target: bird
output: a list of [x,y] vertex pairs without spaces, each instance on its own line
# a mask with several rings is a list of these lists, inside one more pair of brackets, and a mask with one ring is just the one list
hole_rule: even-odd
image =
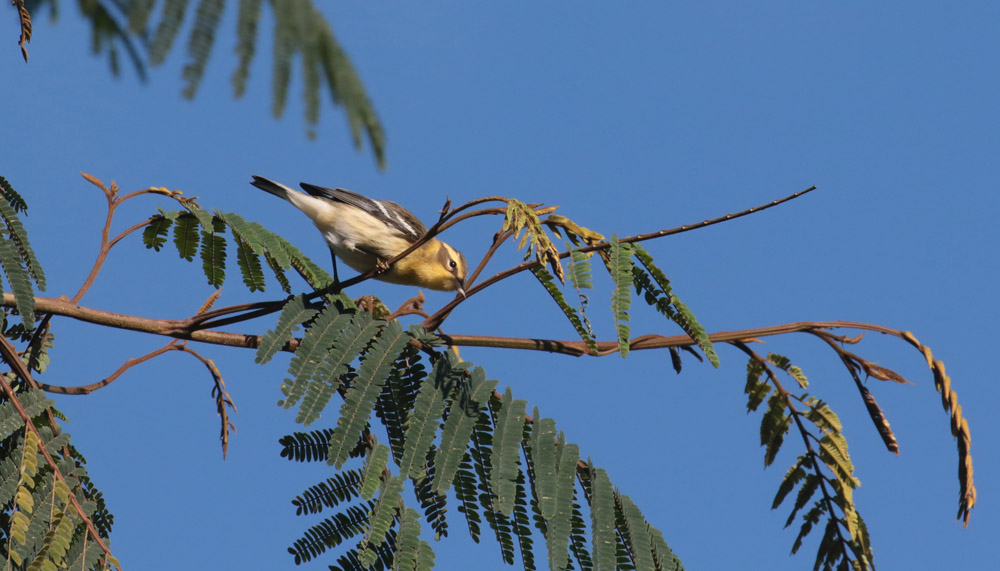
[[450,245],[433,237],[385,270],[386,261],[403,252],[426,233],[426,229],[416,216],[397,203],[386,200],[376,200],[342,188],[331,189],[301,182],[304,193],[258,175],[253,175],[251,185],[287,201],[309,217],[322,234],[331,252],[335,282],[339,283],[336,259],[340,259],[353,269],[363,274],[378,268],[384,270],[373,277],[384,282],[422,287],[442,291],[456,291],[464,298],[468,267],[465,257]]

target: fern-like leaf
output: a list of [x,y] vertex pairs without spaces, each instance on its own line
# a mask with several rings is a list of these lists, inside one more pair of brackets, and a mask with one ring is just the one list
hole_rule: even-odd
[[317,311],[313,309],[305,307],[303,295],[293,297],[286,302],[279,317],[274,330],[268,330],[260,339],[255,359],[255,363],[264,364],[270,361],[290,339],[294,331],[298,329],[298,325],[311,319],[316,315]]
[[559,442],[556,450],[557,466],[554,506],[552,517],[546,519],[546,540],[549,556],[549,569],[561,569],[565,568],[569,559],[569,538],[571,531],[571,519],[575,488],[574,484],[579,456],[578,445],[565,443],[565,435],[560,435]]
[[790,427],[790,417],[786,414],[787,408],[787,402],[782,394],[775,392],[768,400],[768,409],[763,415],[760,429],[761,445],[765,447],[765,466],[769,466],[774,460]]
[[428,571],[433,568],[434,556],[431,546],[425,541],[420,538],[419,514],[413,508],[406,508],[402,513],[396,541],[396,552],[393,560],[392,571]]
[[371,451],[368,456],[363,475],[360,492],[363,499],[368,500],[373,499],[380,486],[382,478],[389,460],[389,448],[383,444],[377,444]]
[[249,76],[250,65],[255,53],[255,47],[258,33],[258,24],[261,13],[262,0],[240,0],[237,18],[237,41],[236,52],[239,58],[237,68],[232,77],[235,98],[241,98],[245,92],[247,80]]
[[359,492],[361,477],[359,470],[348,470],[339,473],[318,484],[311,486],[293,499],[292,503],[296,508],[296,515],[300,515],[320,513],[323,509],[335,507],[342,503],[359,497]]
[[142,240],[147,249],[152,249],[158,252],[166,244],[168,232],[173,223],[173,219],[158,214],[150,217],[150,224],[143,230]]
[[[329,372],[325,359],[330,348],[337,337],[352,320],[354,316],[340,312],[338,308],[331,303],[311,323],[289,364],[288,372],[290,377],[286,378],[281,390],[285,397],[280,403],[286,410],[296,404],[306,392],[309,382],[315,379],[325,379]],[[356,357],[356,352],[347,359],[348,363]],[[365,316],[358,315],[357,319],[365,319]]]
[[305,424],[309,424],[317,419],[331,399],[333,392],[341,386],[351,368],[349,364],[365,349],[371,340],[378,332],[383,322],[372,319],[367,312],[356,313],[350,325],[337,335],[327,353],[321,366],[317,371],[316,379],[308,384],[296,421]]
[[288,550],[294,557],[296,565],[309,561],[322,554],[331,548],[335,548],[351,538],[365,532],[368,527],[369,515],[376,502],[374,500],[361,505],[351,506],[340,512],[309,528],[301,538],[295,541]]
[[199,235],[198,233],[200,224],[196,216],[190,213],[182,213],[176,218],[174,228],[174,242],[180,257],[191,262],[198,251]]
[[437,475],[435,492],[439,494],[446,493],[466,455],[466,451],[475,425],[489,398],[499,381],[487,380],[485,372],[480,366],[471,371],[468,382],[460,388],[459,397],[451,400],[441,438],[436,464]]
[[308,432],[296,432],[291,435],[284,436],[278,441],[282,448],[280,456],[299,462],[325,461],[329,447],[329,441],[333,428],[327,428]]
[[628,313],[631,303],[631,294],[629,289],[632,284],[632,248],[630,244],[619,242],[616,235],[612,235],[610,242],[608,266],[612,278],[615,283],[615,289],[612,295],[612,302],[611,306],[615,322],[620,353],[623,358],[627,357],[629,351],[630,331],[628,324],[630,319]]
[[535,266],[531,271],[543,286],[573,326],[577,333],[588,346],[595,355],[598,351],[596,342],[589,327],[585,327],[584,323],[577,311],[570,306],[566,301],[561,291],[555,283],[551,274],[543,266]]
[[[27,208],[22,199],[7,183],[7,187],[2,194],[4,200],[0,200],[0,214],[5,224],[9,238],[15,246],[28,273],[34,280],[39,290],[44,291],[46,287],[46,281],[43,269],[28,241],[26,230],[16,213],[15,205],[23,205],[22,211]],[[10,202],[9,197],[14,197],[14,202]]]
[[149,60],[151,65],[158,66],[164,62],[180,30],[187,8],[188,0],[166,0],[163,11],[163,16],[157,28],[149,49]]
[[236,237],[237,249],[237,261],[244,283],[251,292],[258,291],[264,291],[266,286],[259,255],[253,251],[252,247],[242,238]]
[[211,225],[213,232],[201,231],[201,256],[203,264],[203,269],[210,285],[217,288],[221,287],[225,279],[226,241],[222,235],[225,231],[225,225],[219,220],[214,220]]
[[410,339],[397,322],[393,321],[388,323],[373,344],[361,363],[356,381],[348,390],[345,396],[337,426],[333,432],[327,463],[338,467],[342,466],[351,448],[367,422],[377,397],[396,359]]
[[720,363],[711,341],[707,333],[690,310],[676,295],[671,288],[669,280],[661,269],[655,264],[651,255],[639,243],[631,244],[633,252],[644,268],[653,278],[661,291],[667,298],[674,311],[664,312],[667,316],[678,324],[700,347],[714,367],[719,367]]
[[459,502],[457,510],[465,516],[470,535],[474,542],[478,543],[481,531],[480,527],[481,519],[477,502],[476,485],[476,476],[472,466],[471,456],[466,453],[459,465],[453,481],[456,498]]
[[365,537],[359,545],[358,553],[359,561],[366,567],[370,567],[378,557],[371,545],[377,546],[382,544],[395,520],[397,511],[400,507],[402,490],[405,479],[401,476],[390,476],[383,481],[380,496],[372,511],[370,521],[370,527]]
[[412,344],[406,347],[394,366],[376,404],[376,413],[386,430],[392,455],[397,463],[403,457],[405,440],[405,428],[418,390],[427,374],[419,355],[419,350]]
[[28,274],[16,245],[12,240],[0,237],[0,262],[14,295],[15,305],[26,330],[34,329],[34,315],[35,305],[34,294]]
[[7,202],[14,211],[18,213],[25,213],[27,210],[27,203],[23,198],[13,187],[7,179],[0,175],[0,194],[2,194],[3,200]]
[[526,400],[514,399],[510,387],[506,387],[497,415],[493,447],[492,464],[493,468],[491,486],[497,498],[495,508],[496,512],[505,516],[511,513],[515,492],[515,484],[519,474],[520,445],[526,413]]
[[594,566],[595,571],[613,571],[617,568],[616,557],[617,544],[615,526],[616,519],[614,494],[611,482],[604,470],[599,468],[591,467],[591,520],[593,555]]
[[225,0],[200,0],[197,8],[193,28],[190,33],[187,47],[189,60],[183,69],[182,74],[186,84],[182,93],[185,98],[192,99],[196,93],[209,59],[214,42],[216,33],[225,5]]
[[433,441],[446,406],[446,399],[467,369],[452,351],[447,351],[436,362],[430,376],[423,381],[413,406],[413,411],[407,422],[403,457],[400,460],[400,473],[415,479],[420,479],[424,470],[424,458]]

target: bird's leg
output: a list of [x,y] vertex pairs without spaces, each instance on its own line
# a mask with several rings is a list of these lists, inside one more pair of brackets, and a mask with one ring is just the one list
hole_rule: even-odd
[[334,282],[334,286],[339,285],[339,280],[337,268],[337,259],[335,254],[332,248],[330,250],[332,265]]
[[381,274],[389,270],[390,267],[386,260],[382,259],[381,257],[377,257],[375,267],[377,274],[375,275]]

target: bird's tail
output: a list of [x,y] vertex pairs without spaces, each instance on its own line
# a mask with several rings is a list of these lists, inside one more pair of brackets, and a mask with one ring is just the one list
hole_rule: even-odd
[[252,175],[253,180],[251,182],[252,185],[269,193],[285,200],[289,200],[289,194],[298,192],[286,186],[263,177],[256,175]]

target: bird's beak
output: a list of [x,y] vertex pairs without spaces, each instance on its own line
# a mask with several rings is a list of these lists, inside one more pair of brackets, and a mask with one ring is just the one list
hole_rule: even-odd
[[456,289],[463,299],[467,298],[466,297],[466,292],[464,286],[464,281],[460,279],[457,279],[457,285]]

